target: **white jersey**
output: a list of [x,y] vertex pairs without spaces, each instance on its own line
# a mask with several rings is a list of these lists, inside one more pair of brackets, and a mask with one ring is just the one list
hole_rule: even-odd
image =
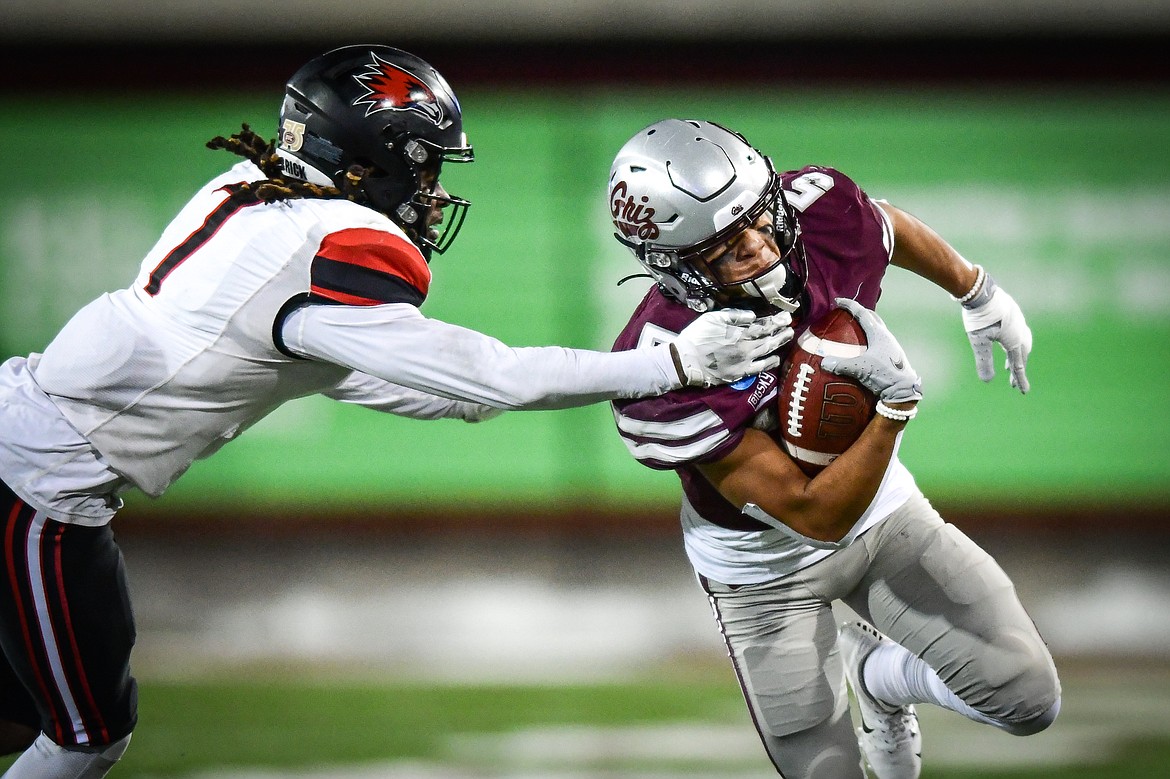
[[40,355],[10,359],[0,371],[0,476],[23,500],[61,521],[96,524],[108,521],[120,503],[115,494],[131,486],[157,497],[197,459],[207,456],[286,401],[316,393],[411,417],[479,419],[486,408],[556,408],[611,398],[657,394],[679,384],[666,348],[621,356],[554,347],[511,348],[480,333],[425,318],[418,310],[429,289],[430,271],[421,253],[392,221],[372,209],[341,199],[295,199],[266,205],[249,196],[232,196],[231,184],[263,178],[257,166],[245,161],[204,186],[167,227],[130,287],[102,296],[80,310]]

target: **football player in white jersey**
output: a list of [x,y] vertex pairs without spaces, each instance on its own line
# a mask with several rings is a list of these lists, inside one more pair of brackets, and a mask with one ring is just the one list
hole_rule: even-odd
[[[610,207],[617,233],[655,281],[615,344],[616,351],[668,340],[705,311],[732,305],[791,312],[797,338],[839,305],[850,309],[867,332],[868,346],[861,356],[823,358],[823,368],[859,379],[878,396],[877,413],[851,447],[812,477],[799,468],[779,441],[778,375],[770,371],[732,384],[613,402],[618,431],[634,457],[650,468],[677,471],[683,490],[681,517],[685,550],[715,613],[752,717],[771,761],[785,779],[862,779],[862,754],[879,779],[916,779],[921,769],[921,741],[914,704],[930,702],[1020,736],[1044,730],[1057,716],[1061,694],[1053,660],[1005,574],[991,557],[934,511],[896,455],[901,437],[922,396],[917,375],[891,333],[874,313],[886,269],[892,262],[930,279],[960,301],[981,378],[992,379],[991,348],[997,342],[1007,353],[1011,385],[1026,393],[1025,367],[1032,338],[1018,306],[981,268],[971,265],[926,225],[888,203],[873,200],[842,172],[816,165],[781,173],[741,136],[710,122],[664,120],[637,132],[616,155],[609,184]],[[835,626],[831,604],[839,599],[867,621]],[[845,685],[846,675],[858,700],[862,724],[854,736]]]
[[10,358],[0,366],[0,511],[6,572],[0,594],[0,752],[23,752],[5,775],[9,779],[97,779],[121,757],[137,720],[136,686],[128,665],[135,632],[120,554],[109,524],[128,488],[159,496],[198,458],[206,457],[287,400],[316,393],[386,412],[423,419],[481,420],[503,409],[554,409],[730,381],[776,367],[776,352],[792,335],[786,317],[761,318],[748,311],[719,311],[697,321],[673,343],[617,354],[552,347],[512,348],[483,334],[423,316],[418,309],[430,290],[429,257],[447,249],[461,225],[468,202],[448,194],[439,181],[443,164],[472,161],[457,99],[442,75],[414,55],[386,46],[351,46],[329,52],[305,64],[286,84],[278,140],[268,144],[249,130],[208,143],[247,158],[200,189],[163,232],[131,286],[99,297],[79,311],[40,354]]

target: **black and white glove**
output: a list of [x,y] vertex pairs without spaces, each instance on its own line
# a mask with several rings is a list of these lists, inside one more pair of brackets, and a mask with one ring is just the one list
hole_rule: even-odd
[[823,356],[821,363],[823,368],[833,373],[855,379],[877,396],[879,401],[878,412],[893,418],[908,419],[914,417],[912,412],[900,412],[889,408],[884,404],[914,402],[922,399],[921,379],[911,366],[901,346],[880,317],[873,311],[848,298],[836,298],[837,307],[848,310],[857,320],[866,334],[868,345],[863,353],[855,357]]
[[785,311],[762,318],[747,310],[726,309],[703,314],[684,329],[671,344],[671,351],[680,380],[684,386],[708,387],[727,383],[777,367],[781,359],[776,352],[793,337],[790,314]]
[[1031,387],[1024,372],[1032,346],[1032,334],[1018,305],[979,265],[978,274],[972,290],[959,300],[962,306],[962,319],[974,353],[977,372],[981,381],[990,382],[995,374],[992,343],[999,343],[1006,353],[1005,369],[1009,372],[1009,384],[1025,395]]

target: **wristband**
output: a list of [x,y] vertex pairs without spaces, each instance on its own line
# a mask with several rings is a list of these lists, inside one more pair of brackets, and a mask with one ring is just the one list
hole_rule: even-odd
[[983,267],[979,265],[974,265],[977,272],[976,278],[970,290],[961,297],[953,298],[961,304],[967,304],[978,295],[984,284],[986,275]]
[[875,412],[882,416],[895,421],[907,422],[915,417],[918,410],[916,406],[906,410],[894,409],[886,405],[882,400],[878,400],[875,406]]

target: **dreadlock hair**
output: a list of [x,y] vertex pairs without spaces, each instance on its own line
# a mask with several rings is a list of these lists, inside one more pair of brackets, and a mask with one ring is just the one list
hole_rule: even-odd
[[250,160],[258,166],[267,178],[259,181],[234,184],[227,188],[233,198],[259,201],[269,203],[298,198],[347,199],[353,201],[363,201],[362,181],[371,171],[359,165],[353,165],[347,171],[342,188],[321,185],[294,179],[286,179],[281,169],[280,158],[275,152],[275,140],[267,141],[253,131],[247,123],[243,123],[241,131],[227,138],[217,136],[205,144],[210,149],[224,149]]

